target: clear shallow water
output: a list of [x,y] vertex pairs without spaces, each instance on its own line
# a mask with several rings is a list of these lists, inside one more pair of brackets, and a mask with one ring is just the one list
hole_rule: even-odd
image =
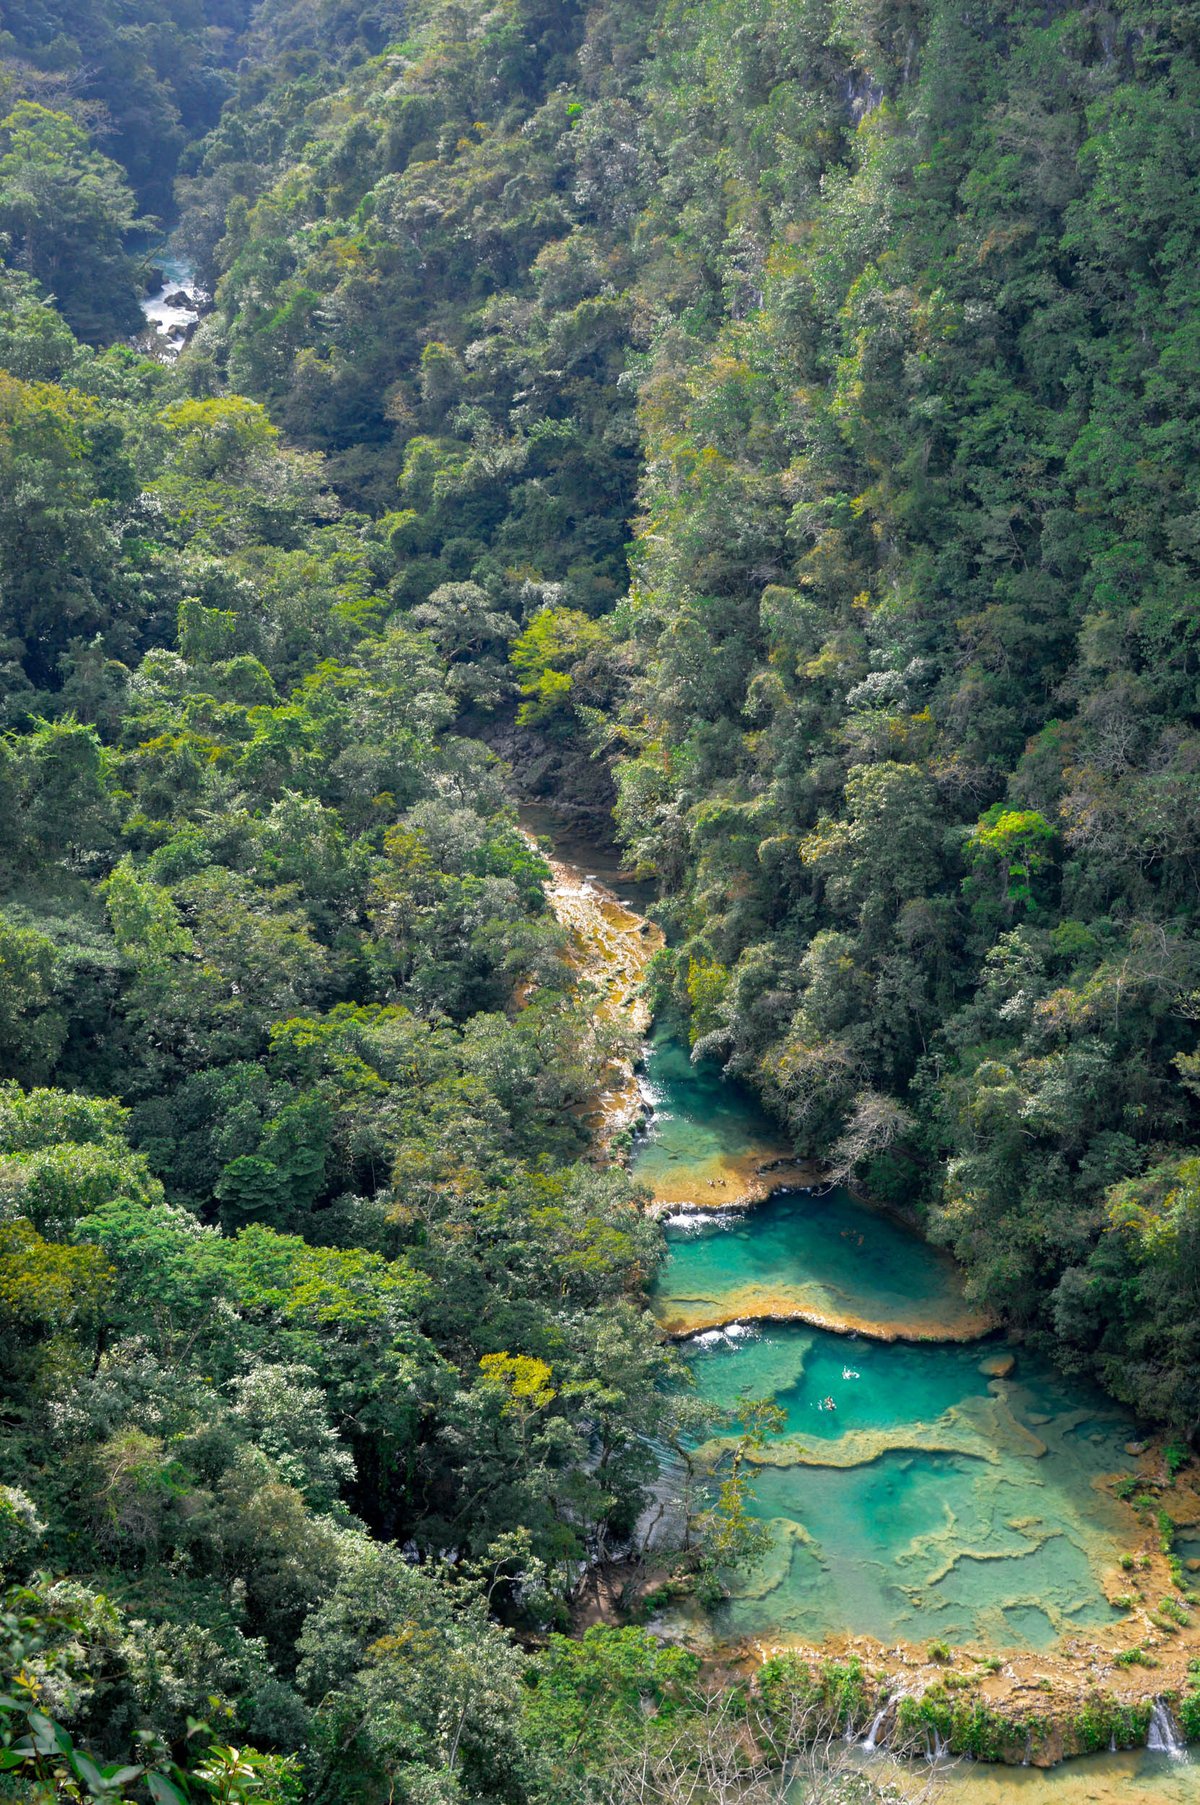
[[[1095,1389],[1071,1381],[999,1336],[960,1342],[881,1340],[800,1323],[762,1321],[800,1308],[824,1320],[870,1323],[876,1334],[961,1332],[966,1308],[955,1269],[916,1236],[841,1192],[786,1194],[705,1225],[679,1211],[667,1220],[669,1255],[654,1301],[661,1320],[675,1332],[705,1328],[682,1345],[701,1395],[728,1409],[741,1397],[770,1398],[785,1412],[781,1429],[756,1455],[754,1513],[772,1526],[772,1548],[717,1612],[713,1627],[720,1638],[864,1634],[886,1642],[936,1640],[983,1649],[1046,1648],[1064,1635],[1117,1620],[1102,1590],[1128,1540],[1126,1515],[1097,1484],[1102,1476],[1132,1466],[1122,1450],[1135,1425]],[[708,1162],[761,1142],[763,1117],[716,1074],[695,1071],[682,1049],[659,1037],[648,1061],[647,1087],[668,1111],[637,1153],[636,1170],[653,1181],[666,1160],[695,1179]]]
[[[1122,1550],[1122,1516],[1094,1481],[1129,1464],[1121,1451],[1130,1426],[1101,1396],[1071,1386],[1024,1352],[1011,1379],[989,1378],[979,1367],[990,1348],[872,1343],[802,1328],[769,1328],[734,1341],[695,1343],[688,1349],[700,1394],[728,1408],[741,1396],[772,1397],[786,1413],[782,1431],[768,1442],[755,1478],[755,1514],[772,1525],[772,1547],[758,1568],[744,1575],[714,1626],[722,1636],[789,1635],[815,1639],[845,1630],[888,1641],[933,1638],[983,1648],[1046,1647],[1061,1635],[1115,1620],[1100,1583]],[[831,1396],[837,1411],[819,1408]]]
[[618,849],[613,845],[600,842],[594,835],[583,832],[578,824],[569,820],[547,805],[531,803],[519,804],[517,812],[522,825],[531,833],[552,843],[555,856],[576,869],[581,876],[592,876],[611,890],[630,908],[643,913],[654,899],[656,889],[652,883],[639,881],[629,873]]
[[735,1316],[784,1319],[799,1317],[826,1327],[856,1329],[882,1337],[969,1339],[985,1331],[988,1322],[965,1302],[958,1273],[951,1262],[897,1222],[856,1202],[845,1191],[782,1193],[743,1212],[671,1220],[672,1256],[656,1295],[656,1310],[671,1334],[712,1327]]
[[760,1164],[789,1155],[779,1133],[747,1090],[724,1079],[713,1064],[692,1065],[687,1048],[661,1027],[653,1035],[643,1078],[643,1092],[654,1113],[636,1153],[637,1174],[660,1197],[707,1206],[722,1202],[730,1180],[748,1179]]
[[[1010,1648],[1044,1646],[1061,1630],[1111,1620],[1098,1581],[1128,1544],[1129,1524],[1093,1483],[1100,1473],[1131,1467],[1122,1447],[1134,1426],[1104,1399],[995,1337],[967,1345],[870,1341],[809,1327],[746,1324],[696,1337],[686,1346],[701,1393],[726,1408],[743,1396],[772,1396],[786,1415],[770,1450],[782,1463],[760,1469],[757,1510],[776,1530],[773,1551],[721,1611],[718,1634],[815,1637],[846,1630],[914,1641],[937,1638]],[[639,1175],[683,1202],[712,1204],[712,1192],[784,1150],[753,1098],[709,1069],[692,1068],[685,1049],[659,1032],[644,1081],[658,1112],[637,1153]],[[1049,1772],[959,1763],[949,1768],[939,1797],[974,1805],[1200,1805],[1199,1771],[1147,1752],[1081,1759]],[[734,1226],[747,1243],[731,1262],[732,1240],[705,1250],[692,1239],[694,1223],[668,1227],[672,1253],[663,1291],[710,1277],[716,1290],[768,1257],[796,1266],[794,1212],[768,1205]],[[896,1264],[866,1256],[847,1271],[840,1198],[810,1212],[808,1258],[818,1275],[877,1305],[898,1291]],[[559,854],[600,877],[635,908],[644,901],[611,858],[565,833],[548,810],[527,824],[554,837]],[[871,1237],[872,1248],[890,1247],[916,1291],[936,1301],[946,1268],[930,1276],[930,1250]],[[870,1756],[870,1771],[911,1791],[912,1769]],[[997,1377],[995,1357],[1012,1354],[1012,1375]],[[827,1395],[838,1403],[834,1413],[815,1407]]]
[[[948,1766],[930,1805],[1195,1805],[1200,1798],[1200,1768],[1193,1762],[1184,1763],[1143,1751],[1078,1758],[1052,1769],[999,1767],[965,1761]],[[882,1758],[866,1764],[866,1771],[878,1780],[894,1780],[903,1796],[927,1777],[919,1770]]]

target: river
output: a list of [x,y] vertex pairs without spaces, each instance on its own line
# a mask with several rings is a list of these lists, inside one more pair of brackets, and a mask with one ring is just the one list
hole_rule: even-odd
[[[656,1619],[657,1629],[704,1646],[824,1648],[855,1655],[903,1689],[919,1691],[952,1675],[985,1705],[1063,1714],[1092,1689],[1126,1704],[1179,1690],[1197,1632],[1156,1627],[1153,1605],[1172,1584],[1152,1523],[1114,1495],[1113,1476],[1137,1474],[1136,1424],[1106,1396],[1007,1339],[967,1301],[957,1268],[903,1224],[839,1190],[827,1190],[789,1148],[753,1098],[658,1029],[646,1044],[639,1085],[648,1118],[632,1160],[664,1219],[669,1254],[651,1301],[665,1332],[679,1341],[701,1396],[726,1409],[745,1396],[774,1400],[783,1424],[752,1457],[756,1465],[754,1510],[771,1530],[769,1551],[756,1569],[740,1574],[716,1611],[678,1605]],[[1200,1798],[1200,1775],[1186,1764],[1141,1751],[1074,1761],[1050,1774],[969,1764],[955,1768],[947,1793],[972,1805],[1104,1802]],[[618,862],[543,810],[526,812],[526,825],[554,838],[557,905],[583,945],[594,909],[600,956],[617,901],[626,939],[647,899]],[[1154,1676],[1113,1660],[1132,1645],[1153,1651]],[[1171,1505],[1191,1536],[1200,1500],[1181,1493]],[[1057,1729],[1036,1752],[1044,1760],[1062,1748]],[[624,993],[633,975],[626,958],[619,978]],[[719,1463],[720,1438],[701,1452]]]
[[139,302],[147,329],[139,336],[139,343],[152,349],[159,358],[172,361],[178,357],[204,312],[208,300],[196,281],[195,273],[190,264],[163,249],[152,256],[152,267],[162,277]]
[[[741,1395],[771,1399],[783,1412],[782,1428],[756,1453],[756,1510],[772,1527],[771,1550],[759,1568],[741,1575],[714,1620],[719,1636],[820,1640],[836,1634],[864,1635],[883,1645],[926,1638],[990,1653],[1048,1649],[1061,1639],[1119,1624],[1124,1614],[1109,1602],[1135,1521],[1102,1481],[1134,1467],[1124,1450],[1136,1426],[1103,1395],[995,1334],[966,1301],[954,1266],[902,1225],[844,1193],[814,1188],[781,1192],[747,1210],[674,1211],[667,1221],[668,1256],[653,1302],[665,1330],[680,1339],[701,1396],[728,1407]],[[669,1049],[671,1133],[678,1136],[689,1115],[688,1084]],[[654,1117],[634,1169],[654,1171],[657,1128]],[[659,1052],[653,1049],[646,1066],[654,1090]]]

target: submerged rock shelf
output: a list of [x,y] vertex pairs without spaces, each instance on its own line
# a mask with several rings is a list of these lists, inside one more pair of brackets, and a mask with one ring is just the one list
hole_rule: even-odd
[[[1121,1618],[1109,1601],[1132,1524],[1131,1514],[1104,1487],[1105,1476],[1120,1466],[1128,1421],[1099,1395],[1084,1398],[1031,1356],[1023,1355],[1013,1381],[987,1377],[975,1349],[949,1344],[851,1343],[823,1331],[768,1329],[735,1341],[692,1343],[690,1354],[699,1393],[727,1407],[741,1394],[772,1397],[784,1414],[782,1430],[745,1456],[756,1468],[754,1511],[773,1526],[800,1524],[806,1539],[787,1539],[787,1562],[766,1594],[759,1574],[737,1575],[730,1598],[714,1614],[715,1631],[731,1640],[761,1635],[814,1641],[848,1631],[888,1642],[930,1637],[994,1651],[1049,1648],[1064,1635],[1116,1626]],[[716,1471],[728,1444],[716,1437],[695,1453],[699,1464]]]

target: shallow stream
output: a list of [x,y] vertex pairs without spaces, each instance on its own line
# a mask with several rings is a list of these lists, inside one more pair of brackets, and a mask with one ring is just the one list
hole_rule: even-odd
[[[924,1761],[898,1761],[883,1753],[850,1755],[848,1778],[858,1769],[878,1786],[894,1788],[895,1805],[1195,1805],[1200,1796],[1200,1776],[1194,1763],[1146,1750],[1128,1750],[1120,1753],[1078,1757],[1051,1769],[997,1765],[967,1760],[944,1760],[932,1767]],[[813,1805],[803,1786],[793,1789],[790,1805]]]
[[[1184,1762],[1140,1749],[1117,1754],[1078,1758],[1050,1770],[1000,1767],[979,1763],[957,1763],[948,1772],[944,1788],[945,1805],[1195,1805],[1200,1796],[1200,1775],[1194,1762]],[[887,1764],[895,1767],[900,1784],[911,1783],[911,1775],[896,1764]],[[880,1764],[876,1764],[872,1777],[881,1779]]]

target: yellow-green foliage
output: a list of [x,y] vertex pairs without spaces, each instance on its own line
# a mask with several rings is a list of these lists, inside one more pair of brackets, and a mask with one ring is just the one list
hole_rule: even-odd
[[546,1362],[531,1356],[496,1353],[482,1356],[479,1366],[488,1381],[508,1392],[505,1410],[521,1417],[528,1410],[540,1410],[552,1403],[557,1394],[551,1385],[552,1369]]
[[99,1248],[65,1245],[44,1239],[28,1221],[0,1224],[0,1310],[12,1325],[55,1327],[94,1318],[110,1293],[116,1272]]
[[601,635],[597,624],[577,610],[547,607],[538,612],[513,644],[510,654],[511,663],[518,674],[523,700],[518,717],[525,724],[545,723],[567,705],[574,681],[567,667],[579,661],[591,646],[598,643]]

